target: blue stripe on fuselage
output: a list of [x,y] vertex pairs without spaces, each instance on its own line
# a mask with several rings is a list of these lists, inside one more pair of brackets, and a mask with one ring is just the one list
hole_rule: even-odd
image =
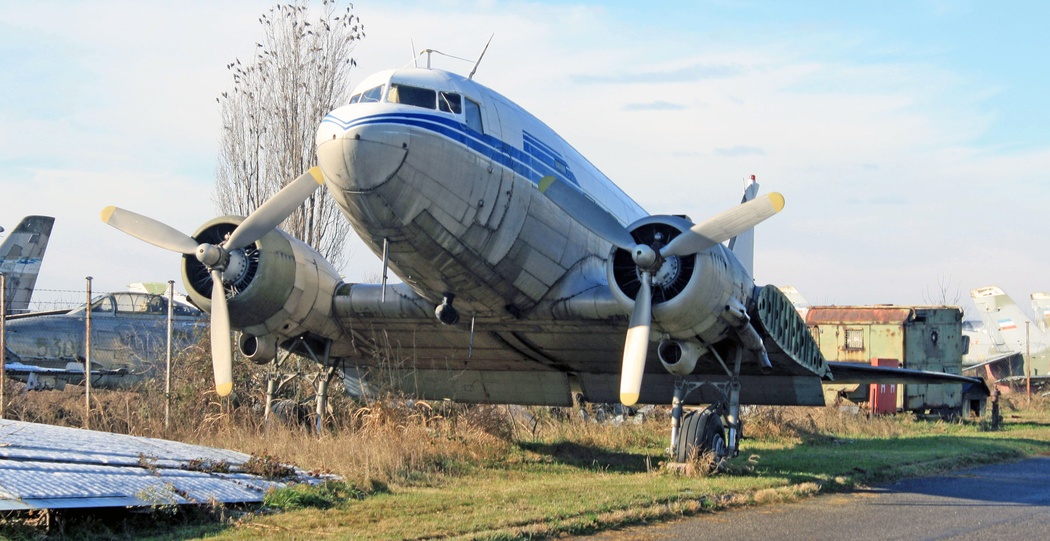
[[537,184],[541,178],[549,175],[577,186],[578,182],[566,163],[558,157],[555,151],[529,134],[523,134],[528,142],[523,149],[518,149],[495,137],[478,132],[451,118],[436,115],[400,112],[373,115],[345,121],[330,114],[323,119],[322,123],[332,123],[345,130],[359,126],[379,124],[394,124],[415,127],[435,133],[457,142],[526,178]]

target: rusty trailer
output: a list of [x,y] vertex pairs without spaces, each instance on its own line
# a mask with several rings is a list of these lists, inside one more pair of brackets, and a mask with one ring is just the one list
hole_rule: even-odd
[[[901,368],[961,374],[964,345],[962,334],[962,309],[952,306],[915,306],[878,305],[874,306],[811,306],[806,317],[807,324],[824,357],[829,360],[870,364],[874,362],[884,365],[894,359]],[[891,410],[945,415],[981,415],[985,399],[978,392],[971,398],[961,384],[901,384],[896,393],[896,408],[890,408],[884,403],[885,389],[876,397],[869,385],[824,385],[828,404],[845,399],[870,408],[877,404],[883,413]]]

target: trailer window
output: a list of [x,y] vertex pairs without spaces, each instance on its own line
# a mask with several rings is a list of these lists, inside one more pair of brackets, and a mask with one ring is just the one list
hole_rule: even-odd
[[845,348],[848,350],[860,350],[864,349],[863,329],[845,329]]
[[436,92],[433,90],[403,85],[393,84],[388,95],[388,101],[392,103],[398,103],[431,109],[436,109]]

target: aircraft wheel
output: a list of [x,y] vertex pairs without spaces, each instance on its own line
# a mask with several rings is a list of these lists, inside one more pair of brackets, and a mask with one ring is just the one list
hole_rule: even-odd
[[685,463],[698,456],[711,452],[715,461],[720,462],[727,456],[724,426],[720,416],[713,410],[709,408],[702,411],[691,411],[683,415],[681,428],[675,450],[675,461],[679,463]]

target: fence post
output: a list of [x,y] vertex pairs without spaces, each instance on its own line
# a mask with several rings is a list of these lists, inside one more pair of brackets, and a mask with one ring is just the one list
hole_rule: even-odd
[[6,364],[6,275],[0,272],[0,419],[4,419],[5,411]]
[[84,371],[85,393],[85,402],[86,410],[84,426],[87,430],[91,428],[90,416],[91,410],[91,322],[92,305],[91,307],[92,295],[91,289],[92,280],[92,276],[87,276],[86,279],[87,290],[86,295],[85,326],[85,352]]
[[166,364],[165,385],[165,429],[169,431],[170,425],[171,382],[173,338],[173,312],[174,290],[174,280],[168,280],[168,303],[167,326]]

